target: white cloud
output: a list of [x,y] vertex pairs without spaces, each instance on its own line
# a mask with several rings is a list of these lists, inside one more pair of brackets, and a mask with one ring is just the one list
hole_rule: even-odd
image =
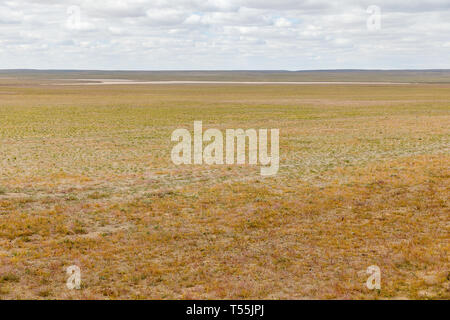
[[104,0],[100,1],[84,0],[8,0],[0,3],[0,68],[61,68],[106,69],[311,69],[344,68],[450,68],[448,35],[450,31],[450,0],[377,0],[375,4],[381,8],[381,29],[371,32],[367,29],[368,7],[375,3],[371,0],[128,0]]
[[147,10],[146,15],[150,23],[158,26],[173,25],[180,25],[186,18],[187,14],[181,10],[177,9],[166,8],[162,9],[155,8]]
[[291,27],[292,25],[292,23],[288,20],[285,18],[278,18],[275,22],[275,26],[278,27],[282,28],[285,27]]

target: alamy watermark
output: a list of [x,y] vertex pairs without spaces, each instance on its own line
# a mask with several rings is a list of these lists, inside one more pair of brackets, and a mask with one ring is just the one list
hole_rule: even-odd
[[[191,133],[186,129],[178,129],[173,132],[171,138],[172,142],[179,142],[172,149],[171,156],[173,163],[177,165],[200,165],[204,164],[209,165],[231,165],[235,164],[242,165],[246,164],[246,150],[248,150],[248,164],[257,166],[258,162],[262,166],[260,171],[262,176],[272,176],[278,173],[279,167],[279,129],[270,129],[270,156],[268,152],[268,141],[269,129],[249,129],[245,130],[241,129],[226,129],[224,142],[224,134],[219,129],[209,129],[203,132],[203,126],[202,121],[195,121],[193,139]],[[224,144],[225,142],[225,155],[224,152]],[[203,143],[208,143],[205,147]]]
[[67,280],[66,285],[69,290],[80,290],[81,288],[81,270],[78,266],[74,265],[69,267],[66,270],[66,272],[69,277]]
[[370,15],[367,20],[367,29],[370,31],[376,31],[381,30],[381,10],[380,6],[372,5],[367,8],[366,12]]
[[73,6],[68,7],[66,12],[68,16],[66,21],[65,26],[68,30],[76,32],[79,31],[88,31],[93,29],[93,25],[88,21],[87,17],[83,16],[81,7],[76,5],[71,5]]
[[81,8],[78,6],[73,5],[67,8],[67,12],[68,16],[66,24],[67,27],[72,30],[77,30],[81,29],[82,24],[81,19]]
[[377,266],[371,266],[367,268],[366,273],[370,275],[370,276],[366,282],[366,285],[369,290],[380,290],[381,288],[381,269]]

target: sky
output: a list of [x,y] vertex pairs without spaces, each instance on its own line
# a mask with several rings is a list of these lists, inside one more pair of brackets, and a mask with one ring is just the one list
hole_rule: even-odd
[[450,69],[450,0],[212,0],[0,0],[0,69],[79,69],[102,70],[307,70],[330,69]]

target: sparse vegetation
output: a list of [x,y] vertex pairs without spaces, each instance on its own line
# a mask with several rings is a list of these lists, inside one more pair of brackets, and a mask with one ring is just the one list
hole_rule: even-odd
[[[67,87],[23,85],[2,80],[0,88],[0,186],[0,298],[74,299],[184,299],[199,298],[286,299],[309,298],[399,299],[404,298],[437,299],[449,298],[449,185],[450,85],[366,85],[290,86],[208,85]],[[202,120],[205,128],[280,128],[280,174],[271,178],[262,178],[256,166],[174,166],[170,159],[170,133],[177,128],[192,129],[193,120]],[[365,286],[366,268],[376,264],[382,269],[382,290],[370,292]],[[82,273],[82,290],[67,290],[65,267],[78,264]]]

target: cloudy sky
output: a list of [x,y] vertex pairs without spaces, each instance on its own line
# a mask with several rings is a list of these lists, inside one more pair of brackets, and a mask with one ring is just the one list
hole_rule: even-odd
[[17,68],[59,69],[152,70],[258,69],[273,70],[342,69],[346,68],[391,69],[450,68],[450,0],[216,0],[0,0],[0,69]]

